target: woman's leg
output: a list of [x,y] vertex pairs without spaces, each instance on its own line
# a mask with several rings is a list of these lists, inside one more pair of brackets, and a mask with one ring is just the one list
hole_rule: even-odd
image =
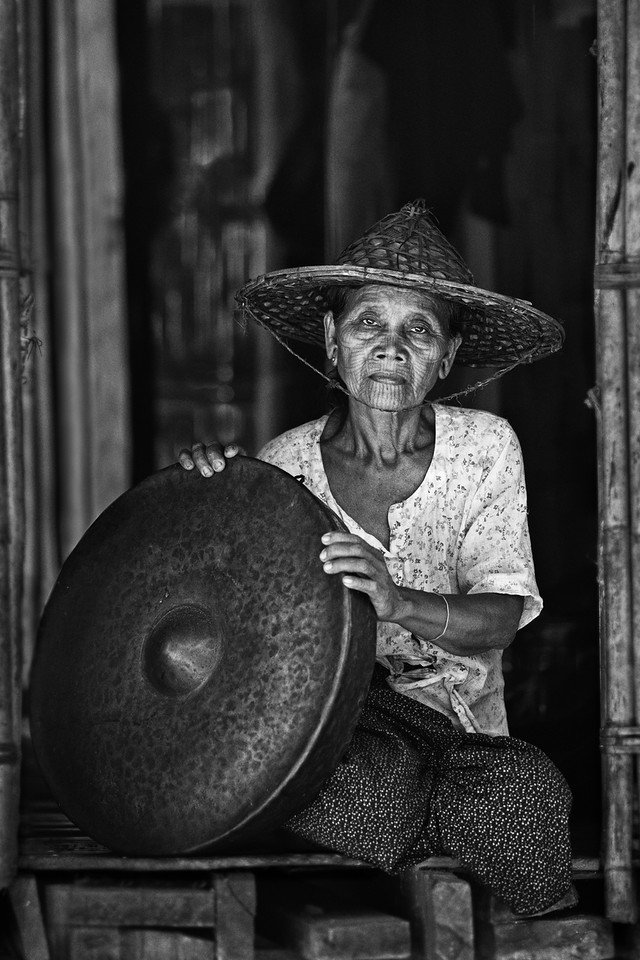
[[[417,846],[423,847],[425,813],[429,808],[434,778],[435,752],[426,748],[424,737],[416,732],[416,725],[404,723],[405,715],[420,714],[423,706],[393,693],[385,684],[383,690],[371,688],[353,738],[343,758],[312,803],[290,819],[284,827],[304,840],[368,862],[388,872],[395,872]],[[389,699],[400,701],[398,710],[387,710]],[[436,723],[451,727],[447,718],[435,715]]]
[[466,735],[455,732],[450,745],[440,755],[426,828],[427,845],[432,850],[436,840],[441,852],[455,858],[518,913],[530,913],[543,910],[561,899],[571,885],[571,860],[568,819],[571,803],[570,791],[563,777],[544,753],[529,744],[510,738]]
[[383,682],[374,682],[349,749],[312,803],[289,820],[286,827],[303,839],[367,861],[389,872],[398,872],[431,856],[452,856],[520,914],[540,911],[558,901],[570,887],[571,877],[568,820],[571,797],[565,781],[549,759],[533,746],[511,738],[459,733],[445,716],[408,697],[395,693]]

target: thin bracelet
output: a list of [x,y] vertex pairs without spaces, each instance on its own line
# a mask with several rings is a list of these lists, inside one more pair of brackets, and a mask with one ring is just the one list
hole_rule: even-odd
[[439,635],[432,639],[428,642],[434,642],[440,639],[445,635],[448,628],[450,616],[450,609],[449,604],[445,595],[441,594],[436,594],[442,597],[445,604],[446,610],[446,618],[444,627],[442,631]]

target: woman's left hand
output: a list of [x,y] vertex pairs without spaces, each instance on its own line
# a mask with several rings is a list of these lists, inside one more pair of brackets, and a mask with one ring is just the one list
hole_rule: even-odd
[[339,531],[331,531],[321,538],[324,546],[320,556],[325,572],[332,575],[340,573],[344,586],[368,595],[374,607],[379,620],[396,622],[404,605],[400,590],[388,572],[383,554],[355,534]]

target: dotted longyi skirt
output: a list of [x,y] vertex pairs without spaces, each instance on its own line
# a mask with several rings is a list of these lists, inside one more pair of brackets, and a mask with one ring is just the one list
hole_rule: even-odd
[[534,913],[553,905],[566,893],[572,883],[568,817],[572,799],[567,784],[553,763],[538,748],[514,738],[457,732],[446,716],[390,689],[378,667],[351,745],[313,803],[290,819],[286,827],[305,840],[366,861],[392,874],[432,856],[451,856],[518,913]]

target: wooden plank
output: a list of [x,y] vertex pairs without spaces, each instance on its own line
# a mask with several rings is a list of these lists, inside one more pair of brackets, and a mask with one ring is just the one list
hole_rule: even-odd
[[402,880],[407,893],[410,913],[413,945],[419,956],[434,960],[475,960],[474,918],[471,887],[468,881],[453,874],[416,867],[406,872]]
[[[36,835],[23,838],[20,848],[19,866],[22,871],[100,871],[113,870],[156,873],[175,871],[205,871],[243,869],[257,869],[275,867],[345,869],[371,869],[369,864],[337,854],[329,853],[290,853],[279,851],[271,853],[220,856],[146,857],[126,857],[112,854],[103,846],[78,834],[77,829],[64,817],[60,816],[53,826],[53,836],[47,833],[47,821],[42,821],[43,836]],[[592,876],[603,872],[599,858],[582,858],[573,859],[574,876]],[[454,859],[442,857],[428,859],[421,866],[426,869],[460,871],[460,866]],[[27,825],[31,830],[35,829],[37,821]]]
[[[514,913],[505,902],[491,894],[485,889],[476,893],[476,913],[481,920],[493,924],[517,922],[522,922],[525,918]],[[570,889],[563,898],[551,907],[536,914],[535,919],[554,913],[560,910],[568,910],[577,906],[579,901],[578,894],[573,884]]]
[[410,954],[409,924],[401,919],[382,914],[352,913],[337,914],[329,913],[316,915],[300,913],[284,908],[278,914],[283,939],[287,946],[308,960],[340,960],[344,957],[355,960],[407,960]]
[[175,931],[134,929],[121,931],[121,960],[212,960],[214,953],[213,941],[211,936],[195,935]]
[[81,927],[69,930],[68,943],[68,952],[60,956],[59,960],[99,960],[121,960],[121,938],[118,929],[107,929],[85,928]]
[[330,853],[291,853],[283,852],[225,856],[143,857],[126,857],[113,854],[99,844],[84,837],[68,835],[53,837],[33,837],[22,840],[19,864],[23,871],[97,871],[116,870],[136,872],[203,871],[284,867],[371,868],[365,862]]
[[69,954],[69,934],[70,928],[67,922],[67,909],[71,886],[67,885],[58,885],[54,888],[48,885],[43,887],[43,898],[47,929],[51,952],[54,960],[68,960]]
[[267,948],[263,949],[257,949],[255,952],[255,960],[304,960],[300,954],[286,949],[278,949]]
[[411,951],[410,925],[408,921],[400,917],[357,903],[357,898],[332,894],[330,879],[324,888],[318,883],[306,883],[302,880],[278,879],[263,882],[260,893],[260,929],[265,935],[308,960],[339,960],[345,956],[353,960],[407,960]]
[[590,857],[592,858],[582,857],[572,859],[573,878],[601,876],[602,872],[602,864],[600,858]]
[[214,897],[209,890],[172,887],[155,888],[146,886],[103,884],[90,885],[52,883],[46,889],[47,916],[56,916],[62,912],[66,926],[105,927],[120,926],[213,927],[215,923]]
[[212,877],[215,894],[215,960],[252,960],[254,953],[256,898],[255,879],[249,871],[239,873],[217,873]]
[[34,875],[18,876],[9,889],[9,895],[20,936],[24,955],[27,960],[50,960],[50,952],[41,910],[39,894],[36,880]]
[[486,960],[560,960],[613,960],[615,955],[611,922],[601,917],[589,916],[580,916],[557,920],[523,921],[498,925],[494,928],[491,947],[487,951],[487,943],[483,944],[480,956]]

